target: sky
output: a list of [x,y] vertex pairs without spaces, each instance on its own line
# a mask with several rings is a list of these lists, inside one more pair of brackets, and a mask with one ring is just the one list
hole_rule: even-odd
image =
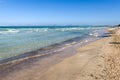
[[120,23],[120,0],[0,0],[0,25],[115,25]]

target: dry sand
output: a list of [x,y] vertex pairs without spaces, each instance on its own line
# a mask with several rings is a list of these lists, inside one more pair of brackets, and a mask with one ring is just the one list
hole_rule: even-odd
[[120,80],[120,29],[117,29],[113,35],[112,34],[111,40],[110,38],[108,42],[110,43],[104,46],[106,48],[102,49],[104,50],[104,60],[105,64],[104,73],[104,79],[107,80]]
[[[38,65],[40,65],[40,63],[37,63],[37,68],[36,66],[33,66],[31,67],[27,70],[22,69],[19,71],[17,71],[8,75],[8,76],[2,79],[3,80],[120,80],[120,51],[119,36],[120,31],[119,30],[111,37],[107,37],[96,41],[82,47],[78,48],[77,53],[75,55],[65,59],[59,63],[53,66],[46,70],[44,71],[46,72],[41,72],[41,68]],[[44,64],[43,67],[44,69]],[[117,45],[116,43],[117,41]]]

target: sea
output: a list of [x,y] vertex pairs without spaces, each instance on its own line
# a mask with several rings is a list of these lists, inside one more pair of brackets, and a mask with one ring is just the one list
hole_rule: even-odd
[[101,26],[0,26],[0,61],[6,59],[23,54],[33,51],[43,48],[44,48],[57,44],[67,44],[67,45],[72,43],[76,43],[84,40],[85,41],[89,41],[90,38],[100,37],[104,34],[104,30],[109,27]]

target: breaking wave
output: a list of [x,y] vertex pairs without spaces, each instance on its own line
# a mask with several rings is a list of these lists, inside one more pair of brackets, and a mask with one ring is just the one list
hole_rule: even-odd
[[5,30],[0,31],[0,34],[11,34],[18,33],[20,31],[16,29],[7,29]]

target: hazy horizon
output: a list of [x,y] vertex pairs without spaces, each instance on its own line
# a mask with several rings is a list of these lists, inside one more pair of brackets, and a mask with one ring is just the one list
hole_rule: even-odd
[[34,26],[33,27],[37,26],[35,27],[40,27],[38,26],[42,27],[46,26],[45,27],[49,26],[47,27],[51,26],[49,27],[54,26],[75,26],[75,27],[79,26],[77,27],[82,26],[92,26],[90,27],[95,26],[99,26],[97,27],[102,26],[114,26],[119,24],[111,25],[76,25],[78,24],[74,25],[68,25],[70,24],[66,25],[0,25],[0,27],[16,27],[14,26],[19,27],[19,26],[22,27],[26,26],[25,27],[27,26],[30,27]]

